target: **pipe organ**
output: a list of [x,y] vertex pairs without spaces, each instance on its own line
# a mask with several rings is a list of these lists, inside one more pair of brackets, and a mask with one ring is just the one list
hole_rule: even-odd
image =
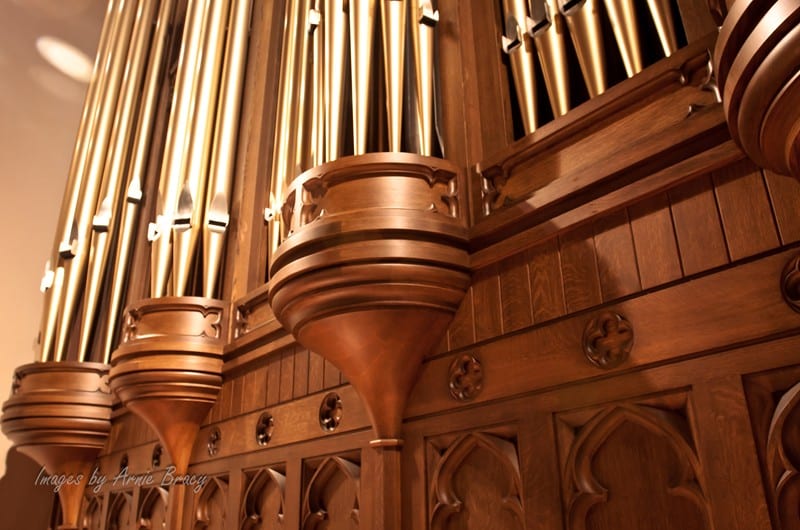
[[53,245],[42,285],[45,300],[36,362],[18,367],[2,418],[3,432],[52,477],[73,477],[59,489],[53,529],[160,528],[424,529],[798,528],[800,395],[800,220],[797,5],[782,0],[274,0],[109,0]]

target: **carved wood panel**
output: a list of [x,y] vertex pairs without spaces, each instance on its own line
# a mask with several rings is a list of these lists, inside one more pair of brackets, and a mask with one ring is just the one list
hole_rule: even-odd
[[193,530],[222,530],[226,528],[227,505],[228,489],[228,480],[224,477],[212,477],[196,497]]
[[350,460],[335,456],[326,458],[316,467],[305,491],[303,507],[302,526],[303,530],[354,530],[359,528],[360,486],[360,465]]
[[761,374],[746,379],[745,387],[765,485],[766,492],[770,505],[773,526],[778,530],[800,530],[800,366],[778,371]]
[[704,491],[700,464],[681,396],[670,396],[653,401],[617,404],[598,409],[557,415],[562,461],[562,482],[565,516],[568,530],[611,529],[624,530],[646,528],[655,530],[686,529],[711,529],[708,505]]
[[502,437],[494,433],[473,432],[455,437],[444,437],[432,441],[429,446],[429,468],[431,472],[430,481],[429,520],[431,530],[461,529],[472,530],[491,528],[501,530],[524,529],[521,476],[516,444],[513,437]]
[[106,528],[109,530],[131,530],[138,527],[134,526],[134,521],[133,517],[135,512],[133,504],[132,492],[111,493],[109,500],[109,504]]
[[242,501],[240,517],[240,530],[276,530],[284,528],[285,509],[284,505],[286,476],[271,466],[247,473],[247,484]]
[[138,530],[146,530],[166,528],[167,520],[167,513],[168,491],[160,487],[141,489],[140,498],[140,503],[135,528]]
[[83,515],[81,526],[82,530],[104,530],[103,517],[102,509],[103,509],[103,496],[91,496],[93,497],[88,497],[84,500]]

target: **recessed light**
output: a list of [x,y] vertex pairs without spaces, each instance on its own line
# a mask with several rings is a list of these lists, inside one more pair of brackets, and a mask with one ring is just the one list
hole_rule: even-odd
[[68,43],[56,37],[50,36],[42,36],[37,38],[36,43],[36,47],[41,56],[52,66],[64,74],[78,81],[87,83],[91,80],[93,69],[93,65],[91,60],[85,53]]

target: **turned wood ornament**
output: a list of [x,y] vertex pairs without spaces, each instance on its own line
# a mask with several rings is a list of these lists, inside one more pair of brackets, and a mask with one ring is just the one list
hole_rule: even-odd
[[63,361],[26,364],[17,368],[11,397],[3,404],[2,431],[19,449],[45,468],[46,472],[55,479],[65,481],[58,492],[62,511],[62,523],[58,528],[65,530],[78,529],[78,520],[86,486],[98,456],[105,444],[111,429],[112,398],[108,385],[108,366],[100,363]]
[[269,297],[276,316],[301,344],[318,353],[338,367],[364,399],[377,439],[398,439],[406,400],[415,382],[422,359],[439,343],[469,284],[466,232],[456,197],[456,167],[443,160],[404,153],[375,153],[354,157],[348,157],[316,167],[299,176],[289,188],[282,208],[283,240],[271,260]]
[[729,9],[721,28],[714,55],[714,62],[726,117],[732,137],[752,160],[761,166],[800,178],[800,61],[800,4],[794,0],[737,0]]

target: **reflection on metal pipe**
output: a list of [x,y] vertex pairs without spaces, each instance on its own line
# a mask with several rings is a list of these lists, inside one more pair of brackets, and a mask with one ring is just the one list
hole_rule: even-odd
[[78,359],[84,361],[88,354],[100,299],[100,292],[106,272],[110,247],[116,237],[120,195],[124,181],[123,176],[128,160],[134,124],[134,112],[138,106],[143,76],[156,4],[154,0],[142,0],[139,4],[130,45],[129,57],[122,84],[122,90],[117,106],[118,110],[113,128],[112,136],[103,172],[100,195],[101,202],[92,222],[93,228],[88,274],[84,293],[83,308],[79,336]]
[[341,154],[343,110],[343,100],[347,55],[346,46],[348,33],[347,19],[348,15],[345,6],[345,0],[324,0],[323,12],[324,26],[324,72],[323,76],[325,111],[325,117],[326,161],[332,161],[338,158]]
[[662,48],[666,57],[672,55],[678,48],[674,23],[672,12],[669,0],[647,0],[649,9],[654,21]]
[[623,61],[628,77],[640,72],[642,68],[642,63],[639,39],[633,0],[605,0],[605,5],[608,12],[613,30]]
[[319,0],[315,0],[315,5],[309,12],[308,18],[307,33],[309,41],[309,52],[305,62],[306,87],[303,93],[305,100],[303,107],[303,135],[300,146],[299,169],[303,171],[323,162],[324,158],[324,139],[320,137],[324,131],[324,118],[321,119],[324,105],[322,88],[323,76],[323,18],[319,8]]
[[59,264],[61,260],[59,249],[62,238],[67,228],[72,226],[84,175],[83,169],[87,158],[101,98],[107,78],[107,70],[119,21],[120,5],[119,0],[111,0],[108,4],[101,32],[91,80],[88,87],[77,136],[76,144],[68,175],[68,179],[56,230],[56,237],[50,260],[47,265],[41,287],[44,294],[44,307],[39,339],[40,347],[40,361],[53,360],[59,305],[60,307],[64,269]]
[[90,158],[86,170],[85,184],[82,188],[74,223],[69,238],[62,242],[62,255],[65,259],[64,269],[63,297],[60,304],[54,358],[58,361],[62,360],[66,353],[68,339],[77,311],[78,304],[86,276],[89,257],[92,221],[97,206],[107,149],[121,84],[136,8],[136,1],[125,1],[120,20],[119,31],[116,35],[108,75],[108,81],[103,94],[100,113],[98,117],[97,128],[94,132]]
[[548,94],[553,112],[556,117],[566,114],[570,109],[569,92],[569,79],[564,34],[565,30],[563,18],[558,11],[556,0],[533,0],[537,9],[532,10],[531,31],[534,38]]
[[128,280],[128,273],[135,232],[138,221],[139,205],[142,198],[142,182],[145,177],[159,92],[165,68],[164,56],[168,41],[169,24],[174,8],[175,0],[162,0],[159,9],[151,42],[145,77],[127,174],[127,189],[120,216],[118,242],[113,266],[104,340],[102,349],[105,363],[109,363],[119,323],[118,318],[122,309],[122,299]]
[[219,272],[221,267],[222,255],[229,218],[230,197],[233,180],[242,91],[247,51],[247,42],[252,0],[234,0],[229,19],[229,26],[221,84],[220,100],[217,110],[215,133],[214,137],[203,228],[203,297],[214,298],[216,295]]
[[534,44],[527,32],[527,26],[528,14],[525,0],[503,0],[505,16],[505,34],[502,38],[503,51],[509,55],[516,93],[522,115],[524,128],[526,134],[533,132],[537,125],[534,53]]
[[200,73],[195,82],[193,97],[195,98],[187,164],[176,216],[173,222],[173,265],[172,269],[173,291],[174,296],[185,296],[195,255],[197,243],[202,229],[202,217],[205,205],[205,196],[209,165],[211,156],[211,146],[225,40],[224,36],[230,2],[226,0],[215,0],[209,4],[204,24],[203,47],[202,59],[199,63]]
[[265,218],[271,221],[268,226],[268,238],[270,254],[274,252],[280,242],[282,233],[284,229],[279,210],[289,178],[294,173],[298,138],[290,131],[295,131],[301,118],[299,106],[295,98],[300,86],[300,78],[305,69],[304,57],[301,53],[301,37],[307,27],[308,1],[298,1],[288,3],[282,47],[282,57],[279,78],[278,106],[268,206],[265,212]]
[[597,2],[601,0],[558,0],[560,12],[564,15],[576,51],[583,76],[590,96],[594,97],[606,91],[606,70],[603,41],[600,24],[600,19]]
[[171,257],[171,231],[188,162],[191,117],[196,90],[195,86],[199,76],[197,72],[203,45],[204,16],[210,0],[189,0],[177,71],[177,76],[164,149],[164,156],[160,173],[156,210],[156,220],[149,225],[148,238],[152,242],[151,255],[151,297],[158,298],[167,294]]
[[416,79],[417,136],[420,155],[431,156],[433,149],[433,95],[434,29],[439,19],[439,12],[433,9],[431,2],[427,0],[410,0],[410,6],[412,18],[411,25],[412,47],[414,55],[414,64]]
[[376,0],[349,0],[350,34],[351,70],[353,115],[354,155],[366,154],[370,99],[370,81],[372,74],[373,31],[376,7]]
[[381,21],[384,57],[384,71],[386,84],[389,150],[395,152],[400,152],[401,146],[404,60],[406,25],[406,6],[404,0],[381,0]]

